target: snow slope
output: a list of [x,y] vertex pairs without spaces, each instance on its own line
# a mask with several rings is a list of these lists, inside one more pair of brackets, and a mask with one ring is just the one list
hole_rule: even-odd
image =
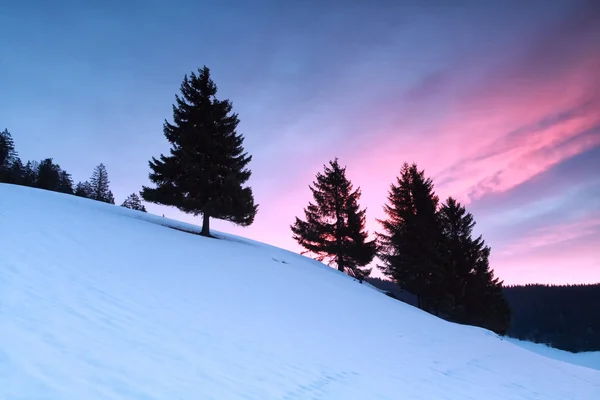
[[0,399],[59,399],[63,400],[124,399],[346,399],[486,399],[600,399],[600,371],[560,362],[531,352],[506,341],[485,330],[448,323],[387,296],[317,262],[283,250],[238,237],[221,235],[222,240],[208,239],[160,225],[172,223],[185,230],[194,228],[190,225],[72,196],[0,184]]
[[567,351],[550,347],[544,344],[521,340],[513,338],[505,338],[510,342],[536,353],[558,360],[595,369],[600,370],[600,351],[590,352],[584,352],[574,353]]

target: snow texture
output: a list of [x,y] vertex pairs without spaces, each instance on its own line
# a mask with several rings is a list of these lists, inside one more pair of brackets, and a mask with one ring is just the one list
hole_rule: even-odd
[[600,370],[600,351],[590,352],[583,352],[575,353],[550,347],[547,345],[539,343],[535,343],[528,341],[524,341],[513,338],[505,338],[510,342],[529,350],[547,357],[573,364],[579,365],[595,369]]
[[290,400],[295,399],[483,399],[600,399],[600,371],[562,362],[528,351],[483,329],[449,323],[391,298],[324,265],[294,253],[235,236],[218,234],[221,240],[205,238],[179,230],[199,230],[195,226],[91,200],[29,188],[0,184],[0,400],[216,399]]

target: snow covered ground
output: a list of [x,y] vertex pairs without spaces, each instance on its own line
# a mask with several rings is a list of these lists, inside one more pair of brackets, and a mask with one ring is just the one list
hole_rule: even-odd
[[169,223],[185,230],[197,227],[81,198],[33,189],[0,184],[0,400],[187,399],[344,399],[483,399],[600,399],[600,371],[566,363],[528,351],[485,330],[445,322],[361,284],[335,270],[301,256],[260,243],[224,234],[222,240],[210,239],[162,226]]
[[592,352],[586,352],[574,353],[550,347],[546,345],[527,341],[523,341],[513,338],[505,338],[510,342],[529,350],[547,357],[573,364],[579,365],[600,370],[600,351]]

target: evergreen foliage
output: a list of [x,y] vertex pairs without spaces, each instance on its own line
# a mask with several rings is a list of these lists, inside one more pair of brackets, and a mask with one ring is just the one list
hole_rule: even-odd
[[383,233],[377,233],[382,264],[378,266],[385,275],[389,277],[401,287],[417,296],[418,306],[427,311],[437,314],[447,301],[445,297],[447,293],[443,288],[446,279],[442,258],[442,235],[437,215],[438,199],[433,190],[433,181],[424,177],[424,171],[419,171],[416,164],[404,163],[395,184],[391,185],[384,211],[387,219],[377,221],[383,226]]
[[46,158],[40,162],[34,161],[28,161],[25,165],[17,155],[12,137],[9,131],[5,130],[0,133],[0,182],[3,182],[32,187],[90,198],[114,204],[114,197],[109,188],[109,181],[105,166],[101,164],[97,166],[90,182],[79,182],[74,189],[71,175],[54,162],[53,158]]
[[144,212],[147,212],[140,198],[137,193],[131,193],[125,200],[122,204],[121,206],[127,208]]
[[90,198],[95,200],[112,204],[115,204],[114,197],[111,191],[109,186],[110,182],[109,180],[107,171],[105,166],[101,163],[95,168],[92,176],[89,182],[90,192]]
[[13,163],[17,158],[17,154],[12,136],[6,128],[4,131],[0,131],[0,182],[9,182],[11,178],[10,177],[10,170]]
[[440,208],[439,213],[444,239],[444,256],[446,271],[446,288],[450,301],[448,312],[449,317],[455,321],[483,327],[494,331],[500,334],[506,334],[510,325],[511,312],[502,290],[503,282],[496,278],[489,266],[490,247],[486,246],[482,236],[475,238],[471,237],[475,223],[473,216],[456,200],[451,197]]
[[[589,351],[600,351],[600,290],[600,284],[578,285],[556,285],[529,284],[523,285],[503,286],[502,293],[507,302],[511,311],[510,327],[505,335],[515,338],[549,345],[558,349],[574,352]],[[370,277],[366,281],[381,290],[406,303],[417,306],[416,297],[407,292],[391,281]]]
[[40,163],[36,161],[28,161],[24,168],[22,179],[22,185],[32,187],[36,187],[38,179],[38,175],[39,167]]
[[336,157],[328,166],[324,166],[324,173],[317,173],[314,186],[309,186],[314,200],[304,209],[305,221],[297,218],[291,227],[294,239],[310,253],[314,254],[319,261],[327,260],[341,271],[348,273],[361,281],[370,274],[370,269],[363,268],[374,259],[376,251],[376,244],[374,240],[368,241],[368,233],[365,229],[365,219],[366,209],[360,209],[358,203],[361,193],[359,188],[355,189],[346,176],[346,168],[340,166]]
[[369,276],[364,280],[389,295],[389,296],[408,304],[415,306],[417,306],[417,301],[416,296],[405,290],[392,281],[387,279],[383,279],[376,277]]
[[454,321],[483,327],[505,335],[510,325],[511,310],[503,294],[502,281],[495,277],[489,265],[490,250],[481,237],[473,238],[474,217],[452,197],[440,207],[438,198],[434,191],[433,181],[413,164],[405,163],[388,194],[388,202],[384,208],[387,219],[379,221],[384,230],[378,236],[382,272],[402,288],[416,296],[418,307],[447,319]]
[[70,174],[61,169],[60,165],[54,163],[52,158],[48,158],[39,163],[36,178],[35,188],[36,187],[47,190],[60,192],[69,194],[73,194],[73,183]]
[[202,235],[210,236],[209,222],[211,217],[229,221],[242,226],[247,226],[253,223],[258,208],[255,204],[251,188],[243,186],[251,176],[251,171],[246,168],[252,157],[246,153],[243,147],[244,137],[236,131],[239,122],[238,115],[232,112],[232,103],[228,100],[220,100],[216,99],[217,87],[210,77],[210,70],[205,67],[198,70],[198,74],[192,72],[190,77],[185,76],[180,88],[181,96],[176,95],[176,103],[173,107],[173,123],[164,122],[163,133],[172,146],[168,156],[161,154],[158,160],[153,157],[149,164],[151,171],[149,178],[157,187],[143,187],[142,196],[148,202],[176,207],[183,212],[195,215],[203,215]]
[[24,185],[25,166],[23,164],[20,158],[17,157],[13,162],[9,169],[5,180],[9,183],[20,185]]
[[87,198],[92,198],[92,188],[89,182],[85,181],[86,182],[78,182],[76,186],[75,187],[74,194],[77,196]]
[[512,312],[511,326],[507,335],[516,338],[546,344],[556,348],[572,352],[589,351],[600,351],[600,284],[584,285],[553,285],[529,284],[522,286],[509,286],[504,288],[504,294],[510,305]]

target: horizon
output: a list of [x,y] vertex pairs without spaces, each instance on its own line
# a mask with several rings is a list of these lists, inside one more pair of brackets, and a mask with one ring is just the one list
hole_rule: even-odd
[[[600,3],[589,1],[476,2],[466,0],[444,5],[411,3],[336,7],[334,3],[311,2],[288,8],[266,1],[251,6],[239,1],[231,10],[222,5],[203,8],[187,0],[170,6],[137,2],[75,5],[70,2],[11,4],[0,15],[0,29],[11,42],[4,43],[0,66],[0,130],[9,129],[23,162],[51,157],[78,181],[88,180],[96,164],[106,165],[117,205],[148,182],[148,160],[168,151],[169,145],[162,132],[163,120],[172,120],[172,106],[184,75],[207,65],[218,88],[217,98],[231,100],[241,122],[237,130],[245,136],[244,148],[253,156],[251,183],[259,209],[255,223],[246,229],[212,219],[212,228],[300,252],[289,227],[311,199],[308,187],[324,164],[337,157],[354,185],[362,189],[361,206],[367,208],[367,230],[378,231],[388,190],[404,162],[415,162],[433,181],[441,202],[453,195],[475,216],[476,230],[491,248],[490,266],[505,285],[600,283],[600,94]],[[173,209],[146,203],[148,212],[196,224],[201,220]]]

